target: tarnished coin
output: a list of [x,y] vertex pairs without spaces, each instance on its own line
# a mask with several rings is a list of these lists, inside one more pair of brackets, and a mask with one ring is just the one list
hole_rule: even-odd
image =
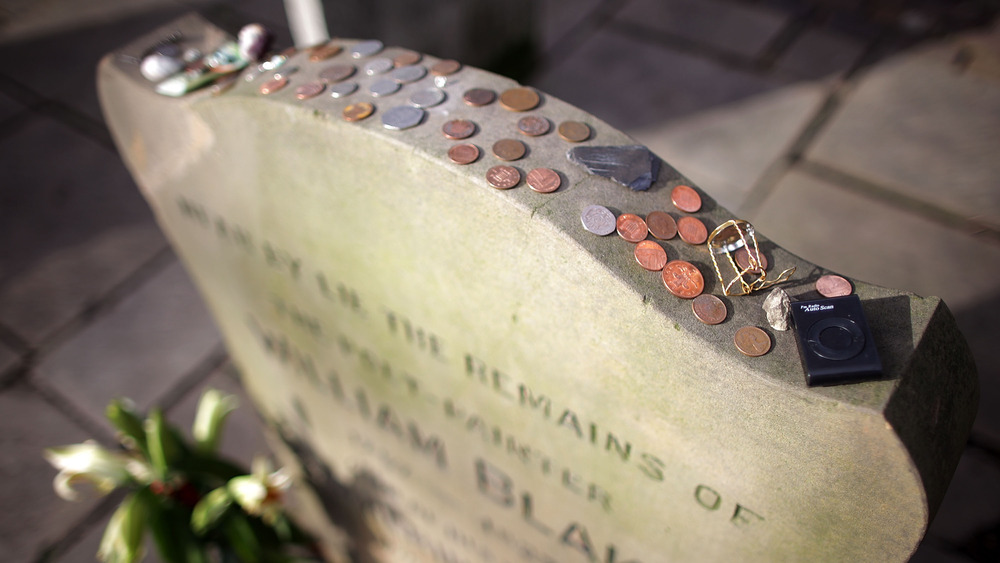
[[661,240],[668,240],[673,238],[677,233],[677,225],[672,216],[662,211],[653,211],[646,216],[646,222],[650,233],[654,237]]
[[479,107],[487,105],[491,103],[495,100],[496,96],[495,92],[489,89],[477,88],[473,88],[463,93],[463,100],[468,106]]
[[501,160],[508,161],[514,161],[523,157],[526,153],[527,148],[521,141],[510,139],[500,139],[492,147],[493,154]]
[[616,219],[614,214],[610,210],[603,206],[597,205],[590,205],[584,209],[581,215],[581,221],[585,229],[594,234],[601,236],[605,236],[610,234],[616,230]]
[[704,279],[700,271],[691,263],[680,260],[674,260],[667,263],[664,267],[661,275],[663,283],[670,293],[678,297],[689,299],[695,298],[704,291]]
[[317,62],[325,60],[337,55],[342,51],[342,47],[340,45],[332,44],[324,44],[310,49],[309,56],[309,60],[312,62]]
[[288,83],[288,79],[283,77],[281,78],[274,78],[262,84],[259,89],[260,93],[266,95],[271,94],[285,87]]
[[823,296],[828,298],[846,296],[851,294],[853,290],[851,283],[847,279],[837,275],[828,274],[820,277],[816,282],[816,290]]
[[293,74],[297,73],[300,68],[293,66],[291,67],[283,67],[278,70],[273,76],[274,80],[279,80],[283,78],[287,78]]
[[[750,273],[758,273],[768,269],[768,261],[763,253],[758,253],[744,246],[738,249],[734,253],[734,258],[738,267],[742,270],[746,270]],[[751,268],[750,259],[750,252],[754,252],[758,267]]]
[[671,196],[671,200],[677,209],[685,212],[692,213],[697,212],[701,207],[702,201],[698,193],[691,187],[684,185],[678,185],[672,191]]
[[431,74],[438,76],[445,76],[450,75],[456,72],[461,68],[461,64],[457,61],[453,60],[441,60],[430,67]]
[[383,113],[382,118],[383,125],[386,129],[397,130],[404,130],[418,125],[423,119],[425,115],[425,111],[419,108],[407,105],[392,108]]
[[444,101],[446,96],[443,90],[436,88],[429,88],[412,93],[409,99],[410,104],[420,108],[426,108],[438,105]]
[[663,269],[667,262],[667,254],[663,247],[657,242],[650,240],[643,240],[638,243],[634,249],[634,256],[640,266],[649,271],[659,271]]
[[405,50],[396,54],[393,58],[394,66],[401,67],[417,64],[422,59],[422,55],[415,51],[409,50]]
[[708,234],[707,228],[702,221],[694,217],[685,216],[677,220],[677,226],[681,239],[687,243],[697,245],[706,242]]
[[520,181],[520,172],[514,167],[506,165],[498,165],[489,169],[486,174],[486,179],[491,186],[498,189],[509,189],[517,186]]
[[629,242],[637,243],[646,238],[648,230],[645,221],[636,215],[629,213],[624,213],[617,218],[616,225],[616,229],[619,235],[624,239]]
[[442,131],[445,137],[449,139],[456,140],[466,139],[474,134],[476,130],[476,124],[472,121],[460,119],[451,120],[443,124]]
[[587,124],[576,121],[566,121],[559,124],[557,131],[559,137],[568,142],[572,142],[576,143],[586,141],[591,136],[591,129]]
[[529,188],[539,193],[550,193],[556,191],[559,187],[561,183],[561,179],[558,173],[553,170],[546,168],[536,168],[528,172],[526,179]]
[[373,82],[369,87],[369,93],[375,97],[383,97],[388,96],[398,91],[401,87],[400,83],[388,78],[383,78]]
[[373,104],[366,102],[361,102],[349,105],[342,110],[342,115],[345,120],[351,122],[359,121],[368,117],[376,110]]
[[551,126],[549,121],[545,118],[538,116],[525,116],[518,121],[517,126],[520,132],[531,137],[543,135],[549,132]]
[[478,159],[480,152],[477,146],[469,143],[458,144],[451,147],[448,152],[448,156],[451,161],[457,164],[463,165],[472,163]]
[[752,326],[741,327],[735,334],[734,341],[736,346],[739,351],[745,355],[752,357],[758,357],[767,353],[771,347],[771,341],[769,335],[760,328]]
[[384,57],[378,57],[380,58],[373,59],[365,64],[363,68],[365,75],[372,76],[383,74],[396,67],[391,59]]
[[378,40],[369,40],[360,42],[354,45],[351,50],[351,54],[352,58],[358,59],[376,54],[382,50],[384,46],[382,42]]
[[340,82],[353,75],[356,71],[356,66],[349,64],[333,64],[320,71],[318,75],[319,79],[331,84],[334,83]]
[[326,86],[324,83],[318,81],[314,81],[301,85],[296,88],[296,98],[302,100],[314,97],[322,93]]
[[336,98],[340,98],[345,97],[355,92],[358,88],[358,84],[353,82],[344,82],[332,85],[330,88],[331,92],[331,97]]
[[538,106],[540,102],[540,98],[539,94],[530,88],[522,87],[505,90],[500,96],[500,104],[505,110],[519,112],[528,111]]
[[698,319],[704,323],[710,325],[716,325],[721,323],[727,318],[727,309],[725,303],[713,294],[700,294],[692,302],[692,308],[693,312]]
[[396,69],[389,72],[388,77],[393,79],[403,84],[408,84],[420,80],[426,75],[427,71],[425,67],[421,66],[405,66]]

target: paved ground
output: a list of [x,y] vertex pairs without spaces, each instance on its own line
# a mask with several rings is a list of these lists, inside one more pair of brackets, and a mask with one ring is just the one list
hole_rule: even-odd
[[[550,0],[535,3],[511,0],[519,25],[530,25],[537,46],[497,64],[520,72],[521,80],[582,107],[635,136],[780,245],[829,268],[872,282],[945,298],[976,354],[982,385],[982,404],[974,431],[946,499],[914,562],[997,561],[1000,557],[1000,361],[1000,204],[1000,36],[996,2],[882,2],[670,0]],[[208,384],[239,392],[216,329],[117,156],[98,109],[93,76],[100,55],[196,6],[224,18],[261,20],[281,30],[285,17],[277,1],[207,3],[181,0],[35,2],[0,0],[0,225],[0,507],[0,550],[5,561],[90,561],[115,499],[69,504],[52,494],[52,471],[39,455],[42,447],[94,438],[110,443],[111,434],[100,413],[111,395],[129,395],[142,407],[162,404],[176,420],[190,420],[199,390]],[[341,2],[326,9],[334,35],[372,38],[477,63],[474,44],[433,45],[435,13],[418,29],[383,14],[381,21],[355,3]],[[226,438],[228,452],[245,460],[263,448],[253,413],[243,408]],[[456,3],[440,2],[440,15]]]

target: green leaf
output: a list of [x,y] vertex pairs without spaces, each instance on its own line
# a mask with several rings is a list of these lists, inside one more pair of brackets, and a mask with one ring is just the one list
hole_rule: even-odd
[[160,409],[155,408],[150,413],[144,424],[150,460],[153,466],[158,472],[161,478],[165,478],[170,469],[181,459],[182,447],[175,434],[166,422]]
[[[148,524],[151,531],[161,559],[168,563],[188,563],[194,561],[204,560],[204,551],[202,546],[197,543],[196,539],[190,529],[189,518],[186,512],[175,507],[171,500],[156,496],[147,488],[140,490],[137,494],[148,507]],[[200,560],[198,553],[202,554]]]
[[260,559],[262,548],[258,541],[255,533],[250,524],[246,515],[240,512],[234,512],[231,517],[224,520],[224,530],[226,537],[229,541],[231,547],[241,560],[247,563],[257,563]]
[[215,389],[208,389],[202,394],[192,429],[192,435],[197,449],[204,453],[214,453],[217,449],[223,426],[227,416],[239,405],[236,397],[232,395],[227,395]]
[[143,546],[142,542],[146,524],[147,516],[145,504],[137,499],[137,495],[133,493],[127,496],[113,514],[106,528],[98,550],[98,558],[107,563],[132,563],[140,559],[143,555]]
[[229,494],[227,488],[224,486],[213,490],[204,496],[193,509],[191,520],[191,528],[196,534],[203,535],[217,524],[227,511],[232,504],[233,500]]
[[121,399],[114,399],[107,405],[105,413],[107,418],[123,436],[122,442],[129,446],[134,444],[134,448],[138,450],[148,457],[147,442],[142,420],[132,407],[130,401]]

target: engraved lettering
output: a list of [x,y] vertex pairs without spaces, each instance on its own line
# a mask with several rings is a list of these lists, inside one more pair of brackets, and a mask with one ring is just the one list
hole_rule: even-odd
[[612,433],[608,432],[607,435],[606,446],[606,450],[610,451],[614,447],[623,461],[628,461],[631,453],[631,443],[625,441],[624,448],[619,442],[617,438]]
[[512,482],[508,476],[495,468],[482,459],[476,459],[477,488],[486,497],[503,506],[508,507],[513,505],[515,501]]
[[578,437],[583,438],[583,433],[579,421],[575,413],[567,409],[562,414],[558,422],[559,425],[573,429]]
[[749,509],[737,503],[732,517],[729,521],[738,527],[744,527],[754,522],[763,521],[764,517]]
[[[522,384],[518,386],[520,403],[523,406],[527,405],[536,410],[540,405],[545,418],[549,418],[551,411],[551,400],[544,395],[536,397],[528,387]],[[592,427],[592,432],[596,431],[596,427]]]
[[267,265],[290,275],[293,279],[298,280],[301,272],[302,263],[300,259],[294,257],[289,253],[283,250],[273,247],[270,242],[265,242],[262,246],[262,250],[265,261]]
[[421,351],[429,354],[436,359],[444,361],[442,341],[440,337],[421,327],[417,326],[409,319],[392,311],[386,310],[385,317],[390,333],[402,338],[409,344]]
[[709,510],[717,510],[721,505],[722,500],[721,495],[707,486],[703,485],[698,485],[695,490],[695,498],[700,505]]
[[532,496],[528,492],[523,493],[521,498],[522,502],[522,515],[525,521],[534,528],[545,535],[551,535],[552,531],[550,528],[534,518]]
[[178,205],[182,214],[183,215],[207,227],[210,223],[209,215],[204,206],[181,196],[178,200]]
[[640,470],[651,479],[655,481],[663,481],[664,477],[663,471],[665,467],[664,462],[658,458],[648,453],[643,453],[640,457],[642,463],[640,466]]
[[586,556],[589,561],[597,562],[593,546],[586,528],[581,525],[574,522],[569,525],[561,536],[561,542],[577,550]]

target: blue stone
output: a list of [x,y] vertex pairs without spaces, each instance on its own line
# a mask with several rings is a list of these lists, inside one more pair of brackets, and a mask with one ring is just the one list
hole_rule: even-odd
[[660,159],[643,146],[639,145],[627,146],[576,146],[567,153],[567,159],[586,168],[590,173],[611,179],[636,191],[645,191],[656,181],[660,166]]

